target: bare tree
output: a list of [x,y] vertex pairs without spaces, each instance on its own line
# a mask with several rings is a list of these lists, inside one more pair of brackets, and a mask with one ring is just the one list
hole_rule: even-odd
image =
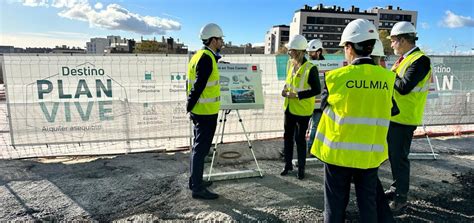
[[394,54],[392,49],[391,48],[391,40],[386,38],[389,36],[389,31],[387,30],[379,30],[379,39],[381,40],[384,50],[385,55],[387,56],[392,55]]

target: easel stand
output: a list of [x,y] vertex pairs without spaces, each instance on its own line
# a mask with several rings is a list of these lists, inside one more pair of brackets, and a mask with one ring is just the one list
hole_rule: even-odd
[[431,153],[409,153],[408,158],[411,159],[432,159],[436,160],[439,155],[440,154],[435,153],[432,145],[430,139],[426,130],[426,126],[423,124],[422,123],[423,130],[429,145],[431,150]]
[[[213,150],[213,154],[211,163],[209,171],[209,174],[204,174],[203,178],[208,181],[214,180],[212,181],[224,180],[245,178],[254,177],[264,177],[258,163],[250,141],[249,136],[244,126],[238,109],[235,110],[238,116],[239,121],[247,140],[248,146],[250,150],[254,160],[256,164],[257,169],[254,169],[239,171],[228,172],[212,173],[218,146],[219,144],[223,144],[223,139],[225,131],[225,126],[227,119],[227,115],[233,110],[227,109],[229,110],[221,110],[220,118],[219,120],[217,134]],[[222,140],[218,143],[219,133]]]
[[[426,129],[426,127],[424,123],[422,123],[423,130],[431,150],[431,153],[409,153],[408,159],[432,159],[436,160],[439,154],[435,153]],[[430,99],[440,98],[439,97],[438,91],[432,75],[429,85],[429,89],[427,97],[428,101]]]

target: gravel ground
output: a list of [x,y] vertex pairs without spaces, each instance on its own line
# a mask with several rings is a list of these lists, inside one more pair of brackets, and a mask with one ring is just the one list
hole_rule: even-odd
[[[92,221],[212,220],[223,221],[227,220],[280,222],[293,221],[311,221],[322,220],[324,206],[323,187],[323,165],[306,166],[307,177],[302,181],[296,179],[296,172],[284,177],[278,175],[283,165],[278,153],[283,144],[281,139],[253,142],[253,147],[264,174],[264,178],[249,178],[214,182],[211,189],[222,196],[218,199],[213,201],[193,200],[187,187],[189,155],[187,152],[169,153],[147,153],[94,157],[63,157],[45,159],[15,160],[0,160],[0,219],[14,221],[38,220],[43,221],[83,220]],[[438,160],[412,160],[411,189],[408,208],[395,216],[398,222],[474,222],[473,186],[474,178],[474,135],[450,138],[437,138],[432,141],[439,156]],[[241,157],[237,159],[225,159],[218,157],[216,167],[217,171],[247,170],[255,168],[255,164],[252,160],[245,143],[233,143],[220,146],[218,155],[226,151],[235,151],[240,153]],[[390,166],[386,161],[378,171],[385,189],[391,182]],[[358,217],[354,191],[352,190],[351,197],[347,211],[347,218],[356,222]],[[415,139],[413,145],[412,152],[428,152],[426,139]]]

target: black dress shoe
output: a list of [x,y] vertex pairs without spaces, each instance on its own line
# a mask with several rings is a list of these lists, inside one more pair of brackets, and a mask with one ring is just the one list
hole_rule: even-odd
[[192,197],[195,199],[200,199],[211,200],[216,199],[220,196],[219,195],[210,191],[206,188],[203,189],[199,191],[193,191],[192,193]]
[[384,193],[385,196],[387,200],[391,201],[394,200],[394,199],[396,195],[395,191],[388,189],[390,190],[386,190]]
[[[202,181],[202,185],[203,187],[207,187],[211,186],[213,182],[211,181]],[[192,186],[193,187],[191,178],[190,177],[188,183],[188,187],[191,191],[192,190]]]
[[298,170],[297,179],[302,180],[305,178],[305,170],[304,169],[300,169]]
[[282,172],[280,174],[281,176],[285,176],[288,175],[289,171],[292,171],[294,169],[292,168],[284,168]]
[[204,187],[208,187],[212,185],[214,183],[211,181],[202,181],[202,186]]

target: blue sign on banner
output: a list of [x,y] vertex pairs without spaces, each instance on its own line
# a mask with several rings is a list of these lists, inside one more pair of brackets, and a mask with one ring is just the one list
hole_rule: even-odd
[[285,80],[286,78],[286,68],[289,57],[287,54],[284,54],[280,55],[276,55],[276,59],[277,75],[278,80]]

